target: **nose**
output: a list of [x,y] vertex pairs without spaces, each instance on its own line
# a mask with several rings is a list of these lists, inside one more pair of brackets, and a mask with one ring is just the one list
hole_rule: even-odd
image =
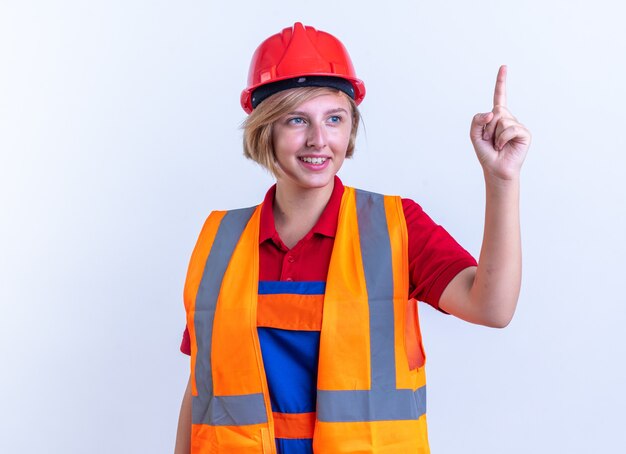
[[323,126],[318,124],[312,123],[307,132],[307,146],[313,148],[317,150],[321,150],[325,147],[327,143],[326,132]]

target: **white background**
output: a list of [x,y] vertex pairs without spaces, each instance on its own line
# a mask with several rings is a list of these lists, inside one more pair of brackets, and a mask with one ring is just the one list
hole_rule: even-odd
[[626,453],[624,418],[626,372],[624,265],[626,246],[625,120],[626,40],[622,2],[545,1],[343,2],[287,2],[113,1],[0,1],[0,453],[172,453],[180,401],[188,373],[188,359],[178,351],[184,324],[182,290],[188,259],[203,221],[210,210],[246,206],[259,202],[272,181],[264,171],[242,157],[239,94],[245,84],[250,57],[260,41],[298,20],[337,35],[346,45],[369,93],[361,106],[364,120],[355,156],[339,173],[345,184],[413,198],[474,255],[480,253],[485,185],[467,133],[473,114],[490,110],[498,65],[507,63],[509,109],[533,132],[533,142],[522,173],[523,287],[515,319],[504,331],[471,325],[420,305],[429,368],[429,433],[433,453]]

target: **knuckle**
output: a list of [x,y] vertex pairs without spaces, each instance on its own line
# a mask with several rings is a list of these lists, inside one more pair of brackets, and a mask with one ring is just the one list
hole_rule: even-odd
[[508,109],[506,106],[500,105],[498,105],[494,107],[494,111],[496,111],[496,109],[500,117],[505,118],[512,119],[516,121],[518,121],[517,120]]
[[518,125],[514,124],[507,127],[506,130],[513,133],[514,132],[516,133],[520,131],[520,129]]
[[506,129],[507,128],[515,128],[516,131],[519,131],[524,127],[518,123],[515,119],[509,119],[511,118],[505,120]]

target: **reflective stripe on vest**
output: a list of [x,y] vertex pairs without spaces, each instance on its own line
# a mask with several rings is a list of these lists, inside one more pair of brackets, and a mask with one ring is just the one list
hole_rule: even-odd
[[[327,281],[320,341],[317,402],[317,418],[313,449],[324,453],[348,452],[352,449],[377,449],[392,445],[403,452],[429,453],[425,424],[426,396],[424,369],[410,370],[406,357],[405,322],[408,293],[408,263],[406,227],[400,199],[345,187]],[[192,365],[193,413],[192,452],[222,452],[222,439],[229,452],[276,452],[273,443],[268,446],[267,439],[273,439],[273,422],[256,329],[256,307],[258,288],[258,253],[259,207],[211,214],[192,256],[185,291],[185,301],[192,344]]]
[[196,299],[196,315],[194,319],[196,330],[202,334],[196,338],[198,351],[195,372],[198,395],[193,397],[192,410],[192,424],[227,425],[248,425],[268,422],[262,393],[244,395],[226,396],[214,396],[211,369],[211,353],[214,316],[219,292],[226,269],[236,245],[255,208],[227,211],[220,224],[203,273]]
[[371,390],[318,391],[318,420],[328,422],[380,421],[387,420],[408,420],[417,419],[426,413],[426,387],[422,386],[415,391],[407,389],[396,389],[396,382],[394,348],[394,339],[388,334],[394,330],[392,258],[383,195],[356,190],[356,205],[361,252],[368,297],[370,320],[369,326],[370,338]]

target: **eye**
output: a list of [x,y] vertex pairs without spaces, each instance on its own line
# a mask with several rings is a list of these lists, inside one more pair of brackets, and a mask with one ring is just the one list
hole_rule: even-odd
[[287,123],[291,125],[301,125],[305,123],[305,120],[301,117],[290,117],[292,118],[288,118]]
[[343,119],[342,116],[338,115],[334,115],[330,117],[329,118],[329,122],[332,123],[341,123]]

